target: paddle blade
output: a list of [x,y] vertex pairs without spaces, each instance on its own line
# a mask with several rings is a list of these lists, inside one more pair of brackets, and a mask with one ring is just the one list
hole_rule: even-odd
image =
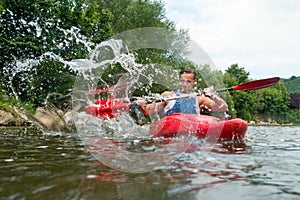
[[256,90],[272,86],[276,84],[281,79],[278,77],[274,77],[272,78],[262,79],[251,81],[232,87],[232,90]]

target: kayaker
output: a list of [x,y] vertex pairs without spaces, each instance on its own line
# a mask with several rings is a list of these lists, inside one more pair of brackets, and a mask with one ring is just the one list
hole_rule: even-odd
[[[204,107],[214,112],[223,112],[227,111],[228,107],[227,103],[215,93],[213,86],[203,89],[203,95],[192,95],[192,89],[196,82],[196,72],[192,69],[185,69],[179,72],[179,90],[175,91],[165,91],[160,95],[164,98],[169,98],[178,96],[179,98],[175,100],[164,101],[160,102],[155,102],[150,104],[146,104],[145,101],[139,101],[137,102],[146,116],[155,113],[163,108],[166,115],[177,113],[185,113],[196,114],[200,113],[200,108]],[[188,97],[180,98],[183,96],[190,96]]]

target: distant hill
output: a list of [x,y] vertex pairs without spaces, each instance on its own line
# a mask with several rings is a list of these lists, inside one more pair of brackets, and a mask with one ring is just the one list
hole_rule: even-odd
[[281,80],[284,84],[287,89],[288,92],[292,93],[296,93],[300,94],[300,76],[292,76],[292,77],[288,79],[284,79],[282,78]]

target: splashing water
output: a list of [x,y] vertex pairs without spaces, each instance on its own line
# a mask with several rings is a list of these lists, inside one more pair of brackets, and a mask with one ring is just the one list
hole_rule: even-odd
[[[138,125],[129,114],[128,110],[125,112],[118,113],[119,110],[111,110],[113,118],[108,117],[100,118],[86,114],[85,109],[87,105],[99,112],[103,111],[103,106],[111,107],[123,103],[130,103],[136,90],[143,88],[144,86],[151,88],[152,85],[157,84],[165,87],[169,90],[174,90],[177,86],[178,72],[169,66],[157,64],[143,64],[137,63],[134,54],[130,53],[130,49],[151,48],[165,49],[157,45],[166,46],[163,41],[148,45],[135,47],[124,45],[133,43],[136,38],[132,38],[132,34],[125,34],[102,43],[96,46],[95,50],[91,53],[89,59],[74,60],[67,63],[80,72],[76,79],[73,90],[73,107],[79,108],[79,113],[75,119],[75,123],[78,133],[93,156],[106,165],[120,170],[132,172],[145,172],[154,170],[156,167],[170,163],[177,159],[180,155],[188,149],[195,139],[195,137],[191,136],[180,137],[167,140],[160,138],[154,138],[149,135],[149,128],[147,124],[142,126]],[[99,86],[100,83],[109,88],[109,97],[112,97],[111,101],[106,101],[101,98],[101,94],[97,94],[100,102],[98,105],[95,100],[90,99],[88,93]],[[103,78],[103,74],[110,69],[116,67],[117,64],[122,70],[117,78],[112,74],[108,74],[109,80],[114,78],[118,81],[112,86],[108,81]],[[150,117],[151,122],[160,118],[159,114]],[[154,30],[146,29],[147,35],[154,35],[148,33]],[[214,144],[212,140],[205,148]],[[159,32],[165,37],[165,32]],[[147,87],[145,92],[149,92]]]
[[[152,66],[150,64],[149,66],[136,63],[134,55],[128,52],[128,49],[122,45],[122,41],[119,40],[112,39],[99,44],[91,54],[89,59],[74,60],[70,62],[64,62],[72,67],[72,69],[77,70],[79,74],[74,85],[73,92],[73,107],[80,107],[85,108],[86,104],[96,108],[101,106],[94,103],[95,99],[90,99],[87,94],[90,90],[97,88],[100,82],[108,86],[110,85],[102,78],[102,76],[105,70],[109,67],[114,67],[115,64],[119,64],[127,73],[126,74],[122,73],[118,81],[114,86],[110,86],[110,94],[119,101],[126,102],[130,102],[131,96],[137,88],[141,87],[145,83],[152,85],[155,81],[152,72],[149,77],[145,72]],[[149,131],[147,126],[139,126],[126,111],[112,119],[108,118],[104,120],[100,118],[87,115],[84,109],[77,117],[75,122],[77,130],[84,131],[84,136],[89,135],[86,132],[96,133],[97,136],[102,137],[112,136],[116,138],[130,138],[149,137]],[[112,53],[110,59],[102,60],[99,58],[104,55],[100,52],[110,49]],[[126,49],[126,53],[122,53],[122,49]],[[160,70],[153,68],[158,72],[162,74]],[[113,75],[109,73],[109,77],[113,77]]]
[[[91,105],[94,109],[101,108],[95,102],[111,98],[111,102],[107,101],[107,108],[109,103],[116,105],[120,102],[129,106],[132,98],[138,98],[133,95],[141,89],[147,94],[154,95],[150,93],[150,88],[155,84],[162,86],[170,90],[174,90],[177,86],[178,72],[171,67],[166,65],[157,63],[143,64],[138,63],[132,51],[142,49],[147,49],[151,48],[168,51],[168,45],[164,38],[171,38],[171,33],[163,29],[155,28],[146,28],[133,31],[129,31],[116,36],[111,39],[96,45],[85,41],[81,38],[76,41],[83,43],[90,52],[88,59],[78,59],[67,61],[58,55],[51,52],[46,53],[36,59],[32,59],[17,63],[11,79],[17,74],[21,72],[33,70],[33,67],[48,59],[54,60],[62,63],[65,67],[77,72],[72,94],[72,105],[74,113],[71,116],[77,130],[78,134],[94,157],[108,166],[125,171],[134,172],[142,172],[151,171],[161,165],[165,165],[172,162],[177,159],[180,154],[188,149],[195,139],[191,136],[183,138],[177,138],[170,140],[166,140],[159,138],[154,138],[149,135],[149,128],[147,124],[142,126],[138,125],[126,109],[119,113],[119,110],[112,110],[113,118],[100,118],[86,113],[86,107]],[[95,89],[99,88],[99,84],[102,88],[109,88],[107,96],[104,98],[102,93],[90,93]],[[152,122],[160,118],[159,114],[150,117],[150,121]],[[137,35],[142,36],[143,42],[137,42]],[[200,53],[197,59],[205,57],[206,53]],[[91,99],[91,94],[97,99]],[[153,41],[154,37],[158,41]]]

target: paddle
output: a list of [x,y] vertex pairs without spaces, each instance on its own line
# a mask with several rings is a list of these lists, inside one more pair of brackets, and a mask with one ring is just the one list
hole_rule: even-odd
[[[133,112],[137,113],[138,117],[141,117],[141,112],[137,109],[139,109],[139,105],[135,101],[132,103],[128,105],[126,103],[117,101],[109,100],[101,100],[100,103],[94,104],[91,106],[87,106],[87,109],[90,108],[90,113],[108,112],[112,112],[112,109],[108,109],[109,105],[108,102],[114,102],[112,105],[116,107],[121,108],[126,110],[129,106],[132,113]],[[257,80],[246,82],[236,86],[233,86],[229,88],[227,88],[216,90],[216,92],[222,92],[236,90],[256,90],[272,86],[276,84],[280,79],[279,77],[272,77],[274,78],[270,78]],[[168,98],[164,98],[154,99],[151,101],[147,102],[147,104],[155,102],[160,102],[178,99],[180,98],[184,98],[191,97],[191,95],[185,95],[183,96],[177,96]],[[89,93],[96,94],[103,93],[109,91],[107,90],[109,89],[104,87],[97,90],[94,90]],[[102,101],[106,101],[103,104]]]
[[[273,77],[271,78],[270,78],[255,80],[247,82],[234,86],[227,88],[219,89],[215,91],[216,93],[223,92],[231,91],[236,90],[245,90],[243,91],[252,90],[256,90],[272,86],[276,84],[277,84],[280,79],[279,77]],[[184,95],[182,96],[178,96],[166,98],[161,98],[154,100],[154,102],[160,102],[164,101],[175,100],[181,98],[187,98],[192,96],[190,95]],[[105,92],[106,92],[110,89],[107,87],[101,87],[103,88],[89,91],[90,94],[97,94]],[[146,103],[152,103],[153,101],[150,101]]]
[[269,78],[257,80],[246,82],[239,85],[228,88],[227,88],[216,90],[217,94],[219,92],[221,92],[236,90],[256,90],[272,86],[276,84],[281,79],[278,77],[272,77],[274,78]]
[[[230,91],[237,90],[245,90],[243,91],[252,90],[256,90],[264,88],[273,86],[273,85],[277,84],[280,79],[279,77],[271,77],[273,78],[269,78],[263,79],[255,80],[247,82],[228,88],[219,89],[215,91],[217,93]],[[162,98],[154,101],[156,102],[160,102],[164,101],[175,100],[177,99],[191,97],[191,95],[185,95],[181,96],[177,96],[168,98]]]

